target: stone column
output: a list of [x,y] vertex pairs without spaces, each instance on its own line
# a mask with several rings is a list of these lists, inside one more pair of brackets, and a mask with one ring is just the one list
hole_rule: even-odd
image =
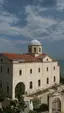
[[49,97],[49,113],[52,113],[52,97]]
[[62,94],[61,97],[61,113],[64,113],[64,94]]

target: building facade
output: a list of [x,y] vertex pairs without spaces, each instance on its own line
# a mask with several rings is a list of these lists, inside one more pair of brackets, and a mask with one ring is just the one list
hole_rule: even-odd
[[58,84],[60,83],[60,69],[57,61],[52,59],[53,58],[51,58],[46,54],[42,53],[42,46],[40,42],[36,40],[34,40],[30,42],[28,46],[28,53],[22,54],[18,54],[4,53],[0,54],[0,89],[2,89],[4,93],[4,94],[10,96],[13,100],[15,97],[15,90],[16,86],[20,83],[23,84],[23,85],[25,89],[25,94],[27,94],[28,95],[38,91],[41,90],[48,88],[54,85],[55,83]]

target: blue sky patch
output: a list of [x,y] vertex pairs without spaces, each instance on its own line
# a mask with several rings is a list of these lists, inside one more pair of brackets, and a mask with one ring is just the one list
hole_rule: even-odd
[[40,40],[43,46],[43,52],[50,54],[52,56],[56,57],[60,57],[64,56],[64,50],[63,52],[64,42],[64,0],[0,0],[0,52],[11,52],[22,53],[27,52],[28,43],[32,40],[35,39]]

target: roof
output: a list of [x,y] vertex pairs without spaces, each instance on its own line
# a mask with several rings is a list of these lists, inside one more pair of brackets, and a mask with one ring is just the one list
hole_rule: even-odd
[[47,54],[43,54],[45,53],[39,55],[39,56],[36,57],[32,55],[27,53],[28,54],[19,54],[7,53],[2,53],[2,55],[6,57],[10,60],[25,60],[27,62],[41,62],[43,57],[47,56],[45,55]]
[[35,39],[36,40],[32,40],[29,44],[30,45],[41,45],[41,43],[39,41]]
[[[27,97],[31,97],[38,96],[40,95],[48,92],[49,94],[53,94],[51,93],[55,91],[56,93],[55,87],[54,89],[54,85],[52,85],[52,86],[45,89],[42,89],[31,94],[27,95]],[[59,88],[60,87],[61,88],[60,84],[57,84],[57,87]],[[57,89],[57,90],[58,90],[58,89]]]

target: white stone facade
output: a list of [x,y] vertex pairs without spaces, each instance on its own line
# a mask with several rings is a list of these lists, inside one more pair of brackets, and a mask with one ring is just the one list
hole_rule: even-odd
[[[15,97],[15,88],[18,83],[21,82],[25,84],[25,91],[28,95],[29,94],[33,93],[39,90],[45,89],[49,87],[50,87],[56,83],[59,84],[60,82],[60,69],[57,61],[55,61],[47,55],[45,57],[41,57],[41,61],[39,62],[40,61],[33,62],[35,61],[24,62],[24,59],[20,60],[21,59],[14,59],[10,60],[6,55],[2,54],[0,54],[0,84],[1,82],[2,84],[3,93],[4,91],[5,95],[9,95],[10,97],[14,99]],[[32,88],[30,88],[30,82],[32,82]],[[21,70],[22,71],[21,75],[19,75],[19,71]],[[8,85],[9,87],[6,86]],[[8,92],[6,91],[9,90]],[[9,67],[9,71],[8,69]],[[0,85],[1,88],[1,84]],[[41,45],[40,46],[41,48]]]
[[49,113],[64,113],[64,85],[59,85],[61,86],[56,88],[58,89],[54,91],[49,94]]

